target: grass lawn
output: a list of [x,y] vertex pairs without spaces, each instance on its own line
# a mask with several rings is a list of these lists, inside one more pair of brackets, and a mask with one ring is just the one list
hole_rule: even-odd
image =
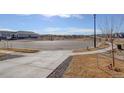
[[65,72],[63,76],[63,77],[68,78],[66,77],[71,78],[77,78],[75,77],[79,78],[83,77],[84,78],[104,78],[119,77],[124,77],[124,62],[122,61],[117,60],[117,59],[115,60],[116,64],[115,68],[120,69],[120,71],[119,72],[112,70],[111,71],[108,67],[108,65],[112,63],[112,59],[109,57],[99,54],[98,55],[98,62],[97,59],[97,55],[95,54],[91,55],[83,55],[73,56],[73,58],[69,66]]
[[36,49],[28,49],[16,48],[0,48],[0,50],[4,50],[17,52],[28,53],[34,53],[40,51]]

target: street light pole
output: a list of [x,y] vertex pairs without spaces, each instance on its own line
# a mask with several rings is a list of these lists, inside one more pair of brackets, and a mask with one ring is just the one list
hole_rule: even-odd
[[96,48],[96,14],[93,15],[94,19],[94,48]]

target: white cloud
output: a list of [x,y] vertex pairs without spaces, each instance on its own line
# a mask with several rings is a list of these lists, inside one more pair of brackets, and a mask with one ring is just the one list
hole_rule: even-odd
[[71,16],[79,19],[83,19],[85,17],[79,14],[74,14]]
[[43,16],[47,17],[51,17],[58,16],[64,18],[68,18],[72,16],[69,14],[43,14]]
[[17,31],[17,30],[5,28],[0,28],[0,31]]
[[63,18],[72,18],[73,17],[74,18],[83,19],[83,16],[79,14],[40,14],[42,15],[49,18],[56,16]]
[[[93,29],[85,28],[78,28],[74,27],[62,28],[54,27],[51,27],[44,29],[44,31],[45,34],[50,34],[63,35],[70,35],[68,34],[73,35],[73,34],[78,35],[85,34],[86,35],[95,33],[94,32],[94,30]],[[97,29],[97,32],[100,33],[100,30]],[[42,34],[42,33],[41,32],[41,34]]]
[[[61,18],[72,18],[83,19],[85,17],[80,14],[39,14],[47,18],[49,18],[57,16]],[[18,14],[16,15],[25,16],[29,16],[34,14]]]
[[21,31],[35,31],[37,30],[25,29],[26,30],[22,29],[24,30],[19,30],[18,28],[18,30],[6,28],[0,28],[0,31],[14,31],[12,32]]
[[17,14],[15,15],[24,16],[29,16],[33,14]]

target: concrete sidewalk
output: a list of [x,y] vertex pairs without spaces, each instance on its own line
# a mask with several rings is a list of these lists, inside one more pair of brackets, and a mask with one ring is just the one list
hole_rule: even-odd
[[[80,55],[84,55],[93,54],[102,53],[112,50],[111,43],[107,42],[109,45],[109,47],[107,48],[102,49],[93,51],[84,52],[72,53],[71,52],[70,56]],[[116,45],[115,44],[113,48],[116,49]]]
[[4,60],[5,61],[0,61],[0,77],[9,78],[33,78],[46,77],[55,69],[67,58],[69,57],[69,54],[73,51],[65,50],[63,51],[47,51],[39,52],[34,54],[30,54],[25,57],[16,58],[12,59]]
[[72,56],[77,55],[85,55],[92,54],[103,53],[108,51],[111,50],[111,47],[103,49],[93,51],[83,52],[73,53],[69,54]]
[[[0,61],[0,77],[9,78],[13,77],[14,78],[25,78],[23,77],[28,78],[33,78],[46,77],[52,72],[66,59],[70,56],[79,55],[93,54],[97,53],[101,53],[105,52],[109,50],[111,50],[111,45],[109,42],[110,47],[104,49],[93,51],[86,52],[72,53],[72,50],[60,50],[48,51],[44,51],[36,53],[29,54],[27,53],[26,52],[25,57],[16,58],[12,59],[4,60],[5,61]],[[116,48],[115,46],[114,48]],[[12,51],[11,53],[13,53]]]

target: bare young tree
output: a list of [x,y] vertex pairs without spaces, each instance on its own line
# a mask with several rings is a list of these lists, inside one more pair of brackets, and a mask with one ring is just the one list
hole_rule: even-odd
[[107,40],[108,38],[111,44],[112,50],[111,48],[112,58],[112,66],[115,67],[115,63],[114,48],[114,44],[113,44],[115,36],[114,38],[114,34],[119,33],[121,30],[122,24],[123,26],[124,21],[122,16],[120,17],[117,15],[111,15],[104,17],[103,23],[102,21],[100,24],[100,29],[103,35]]

